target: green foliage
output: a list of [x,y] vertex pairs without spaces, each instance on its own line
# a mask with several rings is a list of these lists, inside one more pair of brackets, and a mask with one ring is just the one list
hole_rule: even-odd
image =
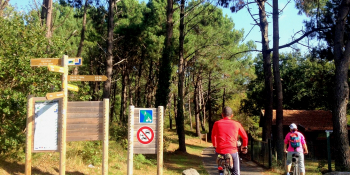
[[154,166],[155,163],[156,165],[156,160],[153,159],[153,161],[149,159],[147,159],[144,155],[140,154],[136,154],[134,157],[134,160],[133,160],[135,168],[136,169],[140,170],[142,166]]
[[116,140],[114,141],[120,142],[121,146],[125,149],[127,149],[128,143],[128,137],[127,139],[128,134],[128,130],[127,125],[123,125],[114,123],[112,123],[109,130],[110,135],[111,139]]
[[171,142],[172,142],[170,135],[164,133],[163,136],[163,152],[166,152],[169,147]]
[[[303,57],[299,54],[293,53],[288,54],[281,54],[279,59],[284,61],[280,63],[280,68],[283,91],[283,109],[290,109],[313,110],[317,109],[322,110],[331,110],[332,106],[332,98],[333,90],[332,92],[334,71],[335,67],[333,62],[319,59],[312,59],[308,57]],[[261,55],[259,55],[256,60],[255,68],[257,77],[255,80],[251,81],[248,87],[247,98],[242,101],[241,108],[242,112],[251,115],[259,115],[260,110],[264,108],[264,79],[262,59]]]
[[[69,53],[76,48],[71,46],[76,43],[68,39],[69,35],[60,29],[55,30],[55,34],[49,40],[45,36],[45,29],[40,22],[37,11],[33,10],[26,13],[20,13],[16,11],[7,11],[4,18],[0,17],[0,47],[2,48],[0,51],[0,116],[0,153],[10,153],[11,150],[20,150],[23,146],[25,139],[27,95],[31,94],[37,97],[44,97],[46,93],[59,91],[61,85],[60,78],[60,74],[49,72],[46,67],[30,67],[30,59],[39,58],[61,58],[65,53]],[[73,18],[73,14],[68,13],[70,9],[67,7],[63,8],[55,4],[53,24],[61,24],[67,28],[75,22],[68,24],[66,22]],[[76,97],[70,96],[70,98],[83,100],[87,100],[91,98],[88,92],[90,88],[86,83],[71,83],[79,85],[80,93],[73,93]],[[66,13],[70,15],[63,15]]]
[[[53,37],[50,44],[43,34],[43,30],[39,24],[33,21],[31,14],[20,14],[14,11],[9,18],[0,18],[0,23],[1,27],[0,32],[0,59],[0,109],[0,153],[8,151],[11,149],[19,149],[25,141],[26,103],[28,94],[34,94],[37,96],[44,96],[48,89],[59,88],[59,75],[50,73],[44,68],[31,68],[29,60],[32,58],[53,57],[62,57],[64,49],[60,50],[59,48],[64,48],[66,43],[57,37]],[[50,47],[50,52],[46,52],[48,44]],[[47,76],[39,76],[44,74]]]
[[102,142],[100,141],[91,141],[87,142],[84,142],[82,143],[83,147],[79,149],[73,149],[67,150],[67,158],[73,158],[80,157],[84,163],[85,164],[100,165],[102,162]]

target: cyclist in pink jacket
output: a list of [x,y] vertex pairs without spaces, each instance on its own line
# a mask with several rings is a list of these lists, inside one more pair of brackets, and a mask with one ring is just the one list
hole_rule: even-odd
[[[304,158],[304,154],[308,154],[308,151],[304,135],[301,133],[296,130],[298,130],[296,124],[292,123],[289,127],[290,127],[290,131],[286,136],[284,142],[284,150],[287,154],[286,168],[287,174],[287,175],[291,174],[288,172],[290,172],[292,161],[292,155],[294,154],[298,154],[299,156],[297,164],[298,162],[298,164],[300,175],[305,175]],[[287,148],[288,145],[288,150]]]

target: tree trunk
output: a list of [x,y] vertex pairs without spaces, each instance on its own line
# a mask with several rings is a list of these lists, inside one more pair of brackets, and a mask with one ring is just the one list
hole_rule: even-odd
[[78,49],[76,57],[77,55],[77,57],[81,57],[81,55],[84,43],[85,38],[86,24],[86,17],[88,5],[88,0],[85,0],[84,10],[83,19],[83,24],[81,32],[81,36],[79,45]]
[[208,139],[211,140],[212,129],[214,124],[214,122],[212,120],[212,112],[211,97],[211,72],[209,72],[208,85],[208,106],[209,110],[208,108],[209,113],[208,120],[209,128]]
[[273,68],[275,84],[276,88],[277,100],[276,121],[277,131],[277,159],[282,161],[284,156],[284,148],[283,129],[283,98],[282,85],[280,76],[279,63],[279,21],[278,19],[279,15],[278,4],[278,0],[273,0]]
[[222,100],[223,98],[222,105],[222,110],[225,106],[225,96],[226,88],[224,88],[223,95]]
[[170,85],[171,71],[172,73],[171,63],[172,43],[171,44],[173,32],[173,0],[167,0],[167,19],[166,28],[167,32],[166,36],[165,47],[163,51],[162,59],[160,63],[160,68],[158,76],[158,85],[156,93],[156,99],[155,106],[165,106],[167,101],[168,96],[170,92],[170,88],[169,90]]
[[204,105],[205,104],[201,102],[205,101],[203,99],[202,84],[202,79],[199,80],[198,93],[199,103],[200,113],[199,111],[200,121],[201,127],[203,132],[205,132],[204,121],[205,117],[205,113],[204,110],[206,109],[203,109]]
[[266,16],[265,5],[265,1],[267,0],[263,0],[261,1],[257,1],[259,6],[260,27],[262,39],[262,50],[264,65],[265,89],[265,94],[266,98],[265,103],[265,115],[264,120],[265,118],[263,129],[263,140],[266,141],[266,140],[271,138],[272,117],[273,107],[273,88],[272,83],[271,62],[271,58],[269,49],[268,30],[268,24]]
[[1,0],[0,3],[0,17],[3,17],[3,10],[7,7],[8,3],[10,0],[3,0],[5,1]]
[[153,90],[152,85],[151,87],[152,81],[152,76],[153,64],[153,60],[151,59],[149,70],[149,74],[147,82],[148,82],[147,85],[147,98],[146,96],[147,100],[146,105],[147,108],[151,107],[151,98]]
[[[336,155],[332,157],[335,159],[335,167],[337,171],[350,171],[350,159],[348,134],[347,125],[347,107],[349,95],[348,76],[349,67],[350,51],[350,43],[348,37],[344,40],[345,34],[345,25],[347,25],[347,16],[349,12],[350,0],[344,0],[339,7],[339,11],[337,17],[335,29],[334,46],[334,56],[336,69],[335,72],[334,104],[334,109],[332,113],[333,119],[333,124],[335,152]],[[345,44],[345,40],[347,40],[346,46]]]
[[47,0],[47,12],[46,23],[47,31],[46,36],[47,38],[51,38],[52,37],[52,33],[51,29],[52,25],[52,11],[53,13],[52,8],[53,10],[52,5],[52,0]]
[[125,114],[125,111],[127,107],[127,89],[128,81],[127,81],[128,79],[127,66],[125,62],[123,66],[122,81],[122,85],[121,98],[121,102],[120,106],[121,104],[120,113],[120,121],[124,122],[128,122],[126,120]]
[[138,77],[136,91],[136,98],[135,100],[136,104],[134,105],[138,106],[141,106],[141,84],[140,82],[142,74],[142,68],[144,60],[144,51],[142,54],[142,59],[140,65],[139,64]]
[[[106,69],[106,75],[108,79],[105,81],[104,86],[103,94],[103,98],[110,98],[111,81],[113,69],[113,41],[114,23],[114,14],[115,4],[115,0],[109,0],[109,4],[108,21],[108,31],[107,46],[107,50]],[[123,113],[119,114],[122,115],[122,114]]]
[[189,108],[188,106],[189,110],[189,113],[190,127],[191,132],[193,130],[193,126],[191,112],[191,104],[190,106],[191,102],[190,94],[188,94],[188,102]]
[[185,0],[181,0],[180,11],[180,25],[179,30],[180,28],[179,45],[179,62],[178,67],[179,65],[178,74],[179,78],[178,83],[178,105],[177,103],[178,111],[176,122],[177,131],[179,142],[179,146],[178,150],[182,152],[186,152],[185,138],[184,125],[184,114],[183,107],[184,99],[184,95],[183,91],[184,87],[183,82],[184,84],[184,26],[184,21],[185,9],[184,11],[185,4]]
[[[176,95],[174,92],[174,118],[176,121],[177,115],[177,108],[176,105],[177,107],[176,103],[177,105]],[[172,120],[170,120],[171,126],[170,130],[171,128],[172,130]]]
[[197,136],[200,136],[200,127],[199,112],[200,111],[199,106],[198,95],[199,97],[198,92],[198,76],[195,84],[194,95],[195,114],[195,117],[196,131]]

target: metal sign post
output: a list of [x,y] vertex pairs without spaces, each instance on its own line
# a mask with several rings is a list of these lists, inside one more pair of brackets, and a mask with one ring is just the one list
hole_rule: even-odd
[[334,131],[332,130],[326,130],[325,133],[326,131],[327,141],[327,148],[328,162],[328,171],[330,172],[332,171],[331,164],[331,155],[330,140],[330,133]]

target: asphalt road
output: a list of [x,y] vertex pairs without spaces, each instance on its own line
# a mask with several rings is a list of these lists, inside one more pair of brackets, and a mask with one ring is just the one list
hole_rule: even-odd
[[[215,161],[216,160],[216,156],[214,152],[214,148],[212,147],[207,147],[209,148],[205,148],[202,152],[203,161],[205,169],[206,169],[209,174],[210,175],[218,175],[217,165]],[[241,162],[241,175],[263,175],[264,169],[253,162],[252,161],[248,161],[243,159]]]

